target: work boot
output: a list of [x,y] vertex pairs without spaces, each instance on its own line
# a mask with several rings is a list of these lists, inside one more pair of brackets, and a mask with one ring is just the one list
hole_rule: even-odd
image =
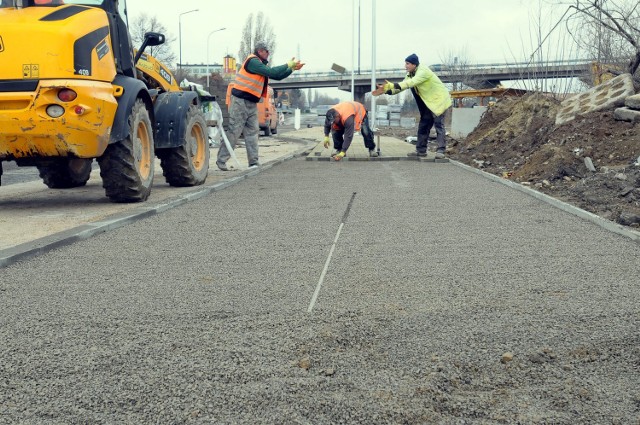
[[255,162],[257,163],[253,163],[249,165],[250,170],[251,169],[258,168],[260,166],[259,162]]
[[427,153],[426,152],[422,153],[415,151],[407,154],[408,157],[427,157]]
[[445,155],[444,152],[436,152],[435,155],[435,159],[443,159],[447,157]]
[[223,163],[216,161],[216,164],[219,169],[223,171],[229,171],[229,168],[225,165],[227,164]]
[[334,149],[331,154],[331,156],[332,158],[340,152],[339,150],[335,149]]
[[370,150],[369,151],[369,157],[377,157],[379,156],[377,152],[373,149],[372,149]]

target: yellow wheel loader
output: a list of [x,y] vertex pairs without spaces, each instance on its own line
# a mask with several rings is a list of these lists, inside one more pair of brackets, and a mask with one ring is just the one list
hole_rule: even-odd
[[209,161],[208,130],[197,92],[181,90],[168,68],[153,57],[144,53],[144,48],[164,44],[164,34],[146,33],[144,43],[137,50],[132,46],[127,25],[126,0],[0,0],[0,152],[0,179],[2,174],[2,161],[15,161],[18,166],[36,166],[43,181],[49,188],[71,188],[85,185],[89,178],[93,159],[97,159],[106,195],[114,202],[134,202],[147,200],[153,183],[155,158],[159,157],[165,180],[172,186],[192,186],[204,183],[208,173]]

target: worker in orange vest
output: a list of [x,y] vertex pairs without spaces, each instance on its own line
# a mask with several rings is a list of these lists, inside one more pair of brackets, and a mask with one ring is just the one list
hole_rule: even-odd
[[369,126],[367,112],[363,104],[353,101],[345,101],[334,106],[327,111],[324,127],[324,147],[329,148],[329,134],[331,133],[333,139],[334,151],[332,156],[336,161],[340,161],[345,155],[351,144],[355,132],[360,131],[364,140],[365,146],[369,151],[369,157],[376,157],[379,155],[375,151],[375,146],[373,133]]
[[[301,69],[305,64],[293,58],[285,64],[274,67],[268,67],[269,49],[266,43],[258,42],[255,46],[253,53],[247,57],[236,75],[230,95],[229,110],[229,141],[231,149],[233,149],[240,135],[244,133],[245,143],[249,168],[259,167],[258,156],[258,137],[259,127],[257,105],[261,98],[266,98],[269,78],[281,80],[289,76],[295,70]],[[231,155],[223,143],[219,149],[216,164],[221,171],[230,171],[226,164]]]

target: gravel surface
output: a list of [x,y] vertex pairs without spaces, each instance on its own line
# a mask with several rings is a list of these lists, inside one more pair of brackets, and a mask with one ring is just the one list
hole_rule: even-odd
[[637,304],[640,245],[512,189],[450,164],[409,162],[333,163],[295,159],[267,170],[232,187],[164,213],[0,270],[0,423],[41,424],[114,423],[289,424],[495,424],[640,424],[640,309]]

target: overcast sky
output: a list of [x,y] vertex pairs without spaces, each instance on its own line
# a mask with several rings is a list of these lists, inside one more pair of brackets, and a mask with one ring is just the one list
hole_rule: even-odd
[[[245,0],[241,1],[193,0],[127,0],[130,22],[142,13],[157,17],[167,28],[169,33],[178,39],[181,20],[182,57],[183,63],[205,63],[207,56],[207,40],[210,32],[221,27],[227,28],[210,36],[209,61],[220,63],[226,53],[237,56],[242,30],[249,14],[262,11],[274,30],[276,42],[272,65],[278,65],[299,54],[309,71],[328,71],[334,62],[350,69],[353,56],[354,68],[358,67],[358,43],[361,69],[370,69],[372,58],[372,0]],[[376,68],[381,69],[403,66],[405,57],[415,52],[425,64],[443,63],[449,56],[466,56],[470,63],[487,63],[520,60],[531,51],[530,33],[535,30],[539,0],[454,0],[442,1],[420,0],[376,0]],[[360,7],[360,29],[358,42],[357,15],[358,3]],[[176,39],[175,51],[178,58],[179,43]],[[197,8],[197,12],[179,15]]]
[[[306,64],[304,71],[319,72],[329,71],[333,63],[357,70],[359,61],[361,71],[371,69],[373,48],[372,13],[373,0],[244,0],[240,1],[194,0],[127,0],[130,22],[143,13],[157,17],[176,39],[174,50],[179,57],[179,23],[181,19],[182,63],[207,63],[207,41],[209,37],[209,58],[211,63],[221,63],[224,56],[230,54],[237,58],[242,30],[250,13],[263,12],[274,31],[276,38],[276,48],[271,57],[271,65],[280,65],[293,56],[301,58]],[[541,10],[544,19],[551,22],[550,13],[557,13],[558,7],[551,9],[547,4],[558,0],[451,0],[443,1],[421,0],[376,0],[376,69],[403,69],[405,57],[415,52],[424,64],[447,63],[447,58],[458,56],[473,64],[521,61],[531,54],[538,25]],[[208,37],[211,32],[223,27],[227,28]],[[196,12],[179,15],[194,9],[200,9]],[[360,31],[358,31],[358,5],[360,20]]]

